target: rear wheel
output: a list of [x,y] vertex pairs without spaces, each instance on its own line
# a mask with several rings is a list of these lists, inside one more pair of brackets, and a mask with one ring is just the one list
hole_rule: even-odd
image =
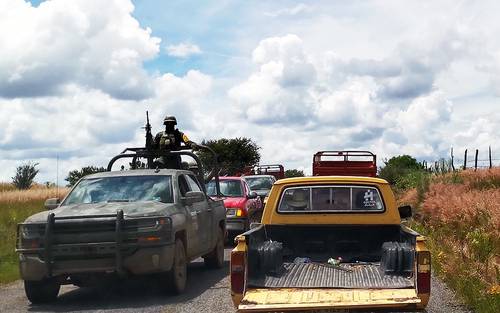
[[174,259],[173,263],[172,268],[168,273],[167,278],[169,281],[171,291],[177,294],[182,293],[185,289],[187,277],[187,261],[185,249],[182,240],[176,238],[175,244],[174,255]]
[[41,281],[24,281],[25,292],[27,297],[31,303],[35,304],[46,303],[54,301],[57,297],[60,290],[60,284],[53,279],[45,279]]
[[211,253],[206,256],[204,256],[204,261],[206,266],[212,268],[222,268],[224,263],[224,237],[222,229],[218,229],[217,237],[217,241],[216,245],[214,249]]

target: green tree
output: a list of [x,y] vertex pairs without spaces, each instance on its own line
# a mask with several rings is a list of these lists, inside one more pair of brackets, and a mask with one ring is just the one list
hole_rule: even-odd
[[91,166],[88,166],[84,167],[80,170],[75,170],[71,171],[68,173],[68,177],[64,179],[69,182],[67,186],[70,187],[76,184],[80,178],[92,174],[106,171],[106,168],[102,167]]
[[301,170],[293,169],[289,169],[285,171],[285,178],[297,177],[301,177],[305,176],[304,172]]
[[[220,175],[235,175],[243,172],[246,167],[250,166],[254,166],[258,164],[260,160],[259,146],[250,138],[242,137],[240,138],[223,138],[215,140],[211,140],[203,141],[202,144],[211,147],[217,154],[220,171]],[[197,151],[197,153],[201,160],[206,170],[213,167],[212,156],[209,152],[204,150]]]
[[40,163],[31,163],[29,162],[21,165],[16,168],[16,173],[14,177],[12,177],[12,183],[16,188],[21,189],[29,189],[32,185],[34,179],[40,170],[35,167]]
[[423,171],[423,166],[414,158],[409,155],[400,155],[384,161],[384,166],[379,169],[379,176],[387,181],[391,184],[395,184],[398,180],[412,172],[419,171]]

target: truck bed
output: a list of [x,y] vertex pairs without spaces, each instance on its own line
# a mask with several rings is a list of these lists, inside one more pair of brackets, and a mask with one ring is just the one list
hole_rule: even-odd
[[259,277],[249,277],[248,286],[259,288],[331,288],[364,289],[389,289],[410,288],[414,288],[414,280],[400,275],[385,275],[378,264],[369,264],[365,265],[353,264],[341,264],[343,268],[353,270],[349,272],[334,268],[320,265],[315,263],[301,263],[297,264],[293,263],[285,262],[279,274],[271,275],[263,275]]

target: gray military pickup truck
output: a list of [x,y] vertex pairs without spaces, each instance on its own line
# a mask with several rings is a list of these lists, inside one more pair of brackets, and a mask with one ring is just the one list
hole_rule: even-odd
[[18,226],[18,240],[16,250],[19,254],[21,276],[24,281],[27,298],[33,303],[47,302],[56,299],[62,284],[85,286],[109,274],[123,277],[140,274],[158,273],[163,287],[176,293],[181,293],[186,287],[187,263],[201,256],[209,267],[222,267],[224,258],[225,210],[222,201],[214,201],[205,194],[204,185],[194,173],[186,170],[168,169],[136,169],[124,171],[110,171],[87,176],[80,180],[63,200],[47,199],[46,206],[49,210],[34,215]]

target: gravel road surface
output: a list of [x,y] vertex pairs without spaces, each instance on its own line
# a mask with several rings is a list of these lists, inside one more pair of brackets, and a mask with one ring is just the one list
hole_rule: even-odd
[[[179,296],[165,295],[159,292],[157,286],[157,281],[147,278],[139,280],[129,281],[118,286],[104,288],[79,288],[71,286],[63,286],[57,302],[49,305],[31,305],[25,297],[22,282],[18,281],[0,287],[0,312],[117,312],[156,312],[171,313],[194,312],[201,313],[208,312],[235,312],[230,296],[228,274],[228,261],[224,268],[219,270],[209,270],[204,267],[202,258],[191,263],[188,270],[188,286],[185,294]],[[441,281],[433,278],[431,299],[427,309],[427,313],[460,313],[473,312],[466,309],[457,302],[452,293]],[[226,261],[228,258],[230,249],[226,248]]]

